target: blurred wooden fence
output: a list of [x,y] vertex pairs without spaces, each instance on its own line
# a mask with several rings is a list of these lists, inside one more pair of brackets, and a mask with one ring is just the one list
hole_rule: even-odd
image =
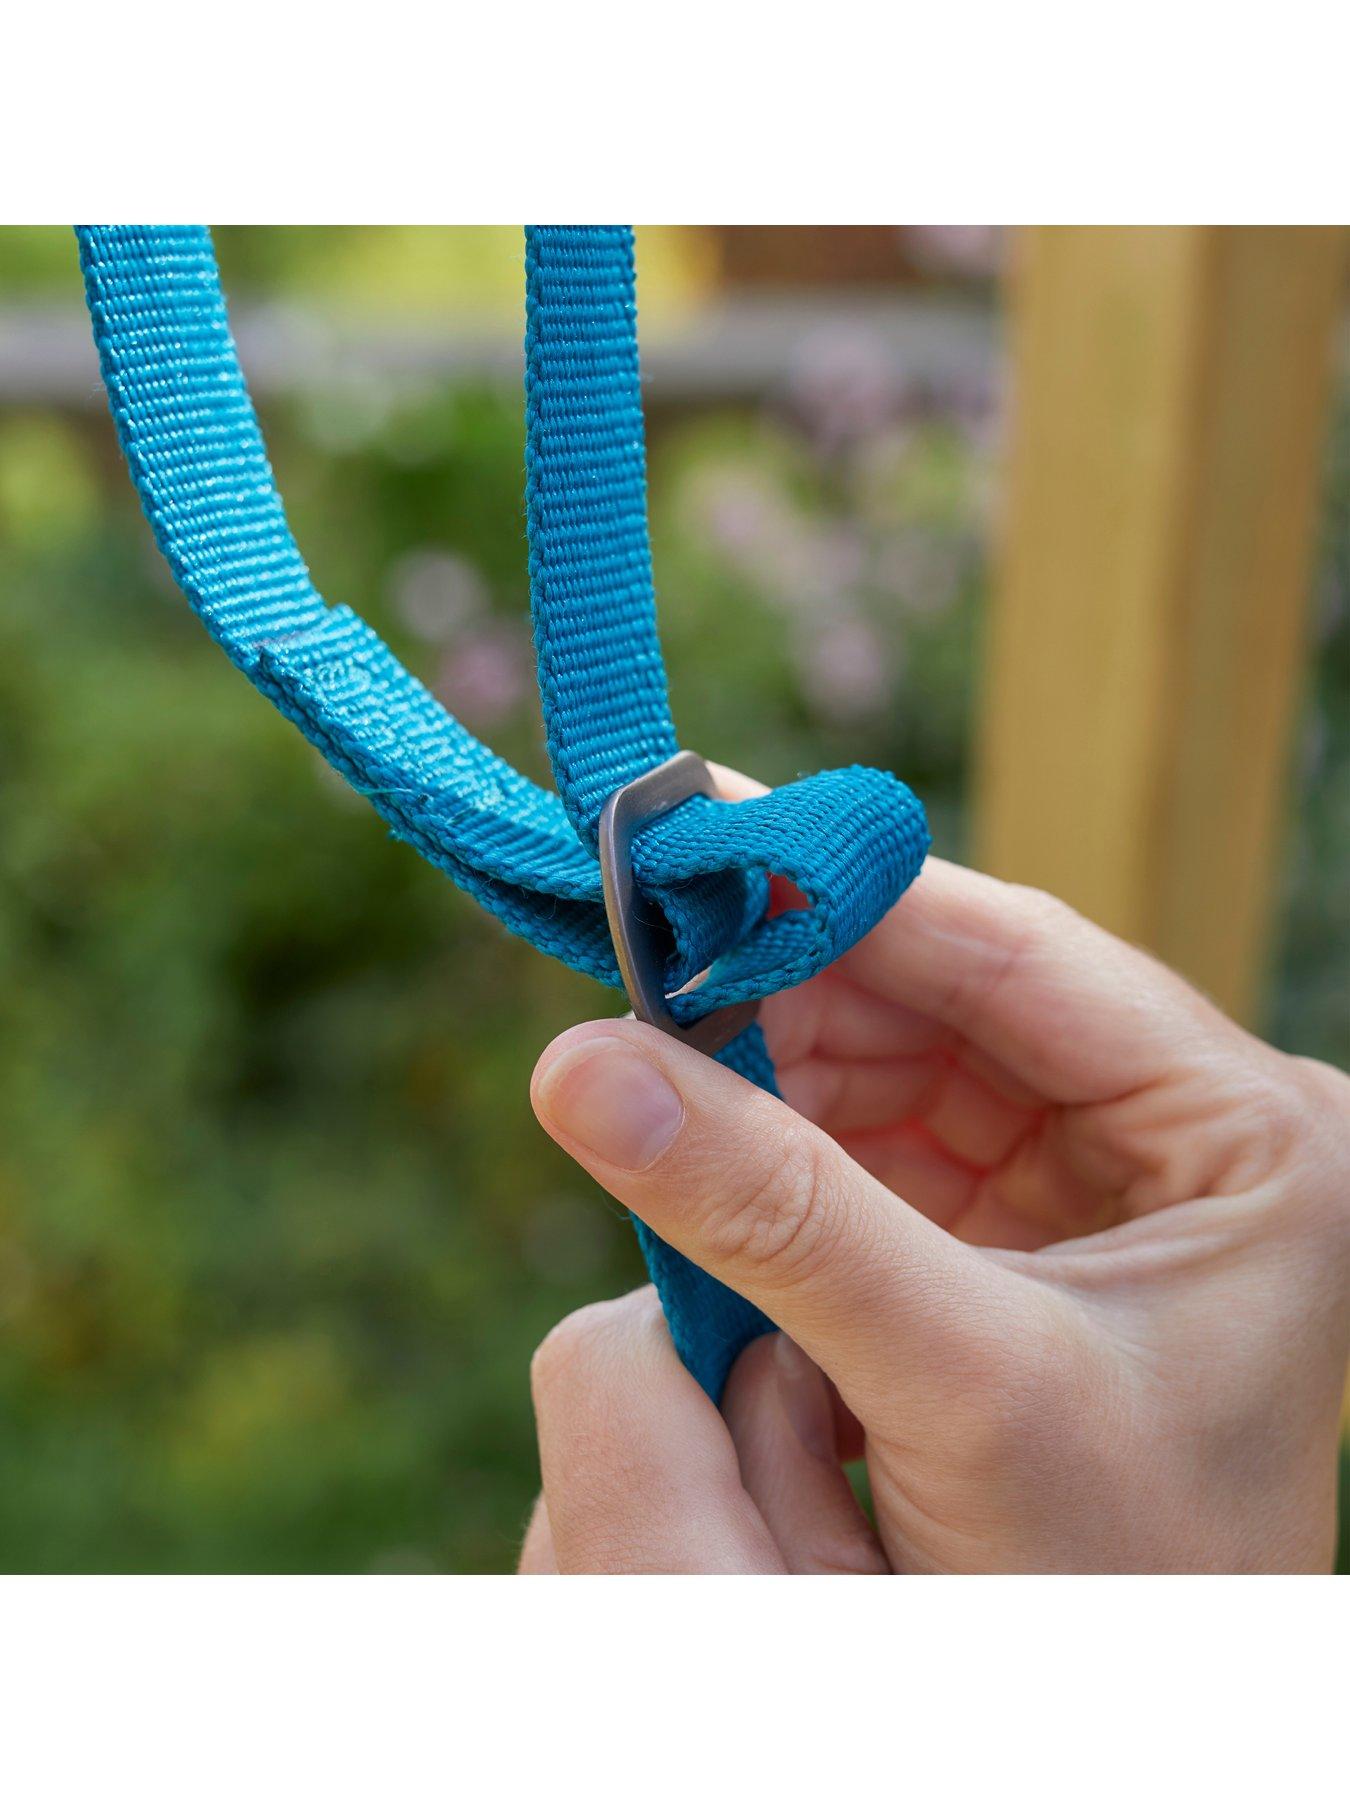
[[1052,889],[1101,922],[1177,966],[1238,1017],[1253,1018],[1259,1003],[1279,857],[1291,735],[1300,693],[1310,568],[1333,353],[1345,297],[1346,233],[1332,228],[1036,228],[1020,234],[1012,269],[1013,425],[1000,573],[990,622],[977,790],[976,859],[997,874]]

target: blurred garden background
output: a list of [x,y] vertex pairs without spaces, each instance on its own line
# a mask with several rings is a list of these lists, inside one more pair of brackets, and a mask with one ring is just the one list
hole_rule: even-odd
[[[530,1067],[549,1036],[615,1001],[508,936],[386,829],[213,647],[161,566],[116,449],[87,332],[74,239],[66,229],[0,229],[0,1566],[7,1570],[488,1571],[510,1567],[536,1482],[526,1371],[530,1349],[563,1312],[643,1278],[630,1227],[536,1129],[525,1098]],[[1006,390],[1001,277],[1015,242],[989,229],[645,230],[638,235],[657,591],[682,741],[771,782],[854,759],[895,769],[925,799],[941,854],[965,853],[973,722]],[[216,237],[237,329],[293,527],[323,595],[360,611],[468,726],[532,775],[548,779],[531,665],[522,494],[523,248],[517,229],[226,229]],[[1328,442],[1315,579],[1312,672],[1296,749],[1267,1031],[1284,1047],[1350,1064],[1350,388],[1341,383]]]

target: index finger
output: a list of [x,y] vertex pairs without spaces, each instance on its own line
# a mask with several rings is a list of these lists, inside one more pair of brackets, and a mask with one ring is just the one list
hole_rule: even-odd
[[[1051,896],[929,856],[916,881],[888,915],[836,965],[854,984],[954,1031],[993,1058],[1046,1099],[1062,1104],[1101,1103],[1195,1067],[1220,1047],[1251,1043],[1246,1034],[1188,983],[1143,951],[1120,940]],[[718,786],[727,799],[740,800],[764,791],[760,783],[717,766]]]
[[993,1057],[1049,1100],[1063,1104],[1101,1103],[1194,1068],[1221,1048],[1247,1042],[1246,1035],[1187,982],[1138,948],[1128,945],[1049,895],[931,857],[902,901],[837,965],[849,978],[948,1027]]
[[680,1362],[651,1287],[572,1315],[546,1339],[534,1359],[532,1375],[546,1516],[557,1569],[562,1573],[783,1573],[782,1557],[742,1486],[735,1448],[718,1411]]

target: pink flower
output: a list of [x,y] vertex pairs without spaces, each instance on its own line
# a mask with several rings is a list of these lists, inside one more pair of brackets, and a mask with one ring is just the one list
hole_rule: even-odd
[[477,567],[451,551],[427,548],[405,555],[396,565],[389,580],[394,607],[403,624],[425,642],[443,643],[486,610],[488,589]]
[[882,430],[903,404],[904,387],[899,370],[883,339],[863,326],[826,325],[808,336],[798,348],[788,385],[788,401],[822,451],[831,455]]
[[877,576],[880,589],[906,612],[915,617],[932,617],[945,612],[956,598],[979,553],[969,539],[957,533],[914,526],[895,535],[885,544],[878,558]]
[[832,623],[802,639],[796,647],[803,689],[810,705],[826,719],[841,723],[882,711],[890,697],[898,674],[893,654],[866,620],[856,617]]
[[435,685],[437,695],[457,718],[475,730],[486,730],[520,705],[531,688],[531,665],[527,635],[521,626],[495,621],[476,628],[443,657]]
[[990,278],[999,271],[1004,245],[1004,232],[1000,227],[975,225],[930,225],[906,227],[904,234],[905,242],[915,262],[926,271],[966,278]]

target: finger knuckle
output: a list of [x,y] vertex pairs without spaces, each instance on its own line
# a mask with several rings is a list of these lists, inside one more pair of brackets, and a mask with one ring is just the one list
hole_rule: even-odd
[[564,1385],[588,1381],[604,1364],[611,1352],[614,1338],[627,1321],[645,1322],[656,1302],[650,1289],[619,1299],[593,1303],[570,1314],[552,1328],[533,1353],[530,1366],[531,1389],[536,1399]]
[[715,1202],[708,1219],[710,1250],[718,1259],[781,1283],[805,1280],[827,1256],[836,1231],[837,1183],[818,1145],[793,1133],[784,1133],[774,1151],[729,1184]]
[[580,1314],[573,1314],[563,1319],[551,1329],[534,1351],[530,1363],[530,1385],[536,1400],[550,1389],[564,1372],[574,1365],[584,1330]]
[[1029,885],[1010,884],[1009,897],[1021,921],[1027,928],[1041,930],[1058,928],[1079,917],[1067,903],[1049,891]]
[[1002,901],[1011,930],[992,947],[990,957],[978,959],[972,967],[961,967],[955,975],[943,1009],[960,1029],[967,1029],[975,1018],[988,1008],[1005,984],[1039,954],[1045,944],[1082,925],[1080,917],[1064,902],[1042,889],[1003,883]]
[[1247,1053],[1227,1061],[1217,1087],[1226,1128],[1217,1138],[1213,1164],[1203,1170],[1206,1192],[1267,1196],[1267,1203],[1247,1214],[1247,1226],[1257,1234],[1288,1228],[1320,1235],[1344,1233],[1350,1225],[1350,1204],[1344,1173],[1350,1150],[1350,1081],[1334,1070],[1252,1043]]

